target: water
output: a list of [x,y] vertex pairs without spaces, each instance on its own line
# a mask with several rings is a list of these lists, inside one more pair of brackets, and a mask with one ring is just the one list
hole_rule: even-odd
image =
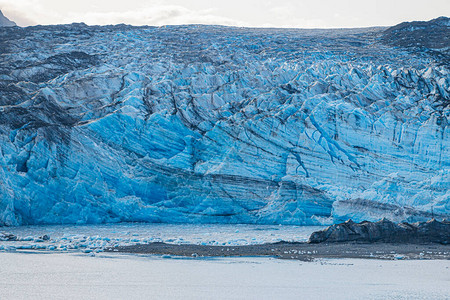
[[78,253],[4,253],[0,254],[0,298],[5,299],[202,299],[448,299],[450,288],[448,281],[450,277],[450,260],[438,261],[386,261],[363,259],[329,259],[310,262],[290,261],[267,258],[174,259],[164,259],[160,257],[112,254],[97,254],[93,257]]

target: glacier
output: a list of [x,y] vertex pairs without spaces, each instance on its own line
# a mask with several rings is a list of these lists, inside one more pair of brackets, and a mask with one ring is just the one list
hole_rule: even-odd
[[16,23],[10,20],[5,16],[4,15],[0,9],[0,27],[6,27],[17,26]]
[[[429,22],[403,24],[390,28],[336,29],[264,29],[195,25],[154,27],[112,26],[90,26],[80,23],[66,25],[0,28],[0,225],[67,224],[87,224],[116,222],[227,223],[314,225],[332,224],[350,218],[356,221],[389,218],[397,222],[450,217],[450,85],[449,18],[440,18]],[[437,37],[432,32],[447,33]]]

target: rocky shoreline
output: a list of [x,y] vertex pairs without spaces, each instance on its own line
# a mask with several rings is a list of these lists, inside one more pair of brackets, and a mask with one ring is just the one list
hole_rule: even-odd
[[179,256],[184,257],[227,257],[260,256],[273,257],[281,259],[293,259],[305,261],[309,261],[321,258],[362,258],[385,259],[389,260],[398,259],[450,259],[450,246],[439,244],[401,244],[379,243],[326,243],[320,244],[302,243],[280,242],[279,243],[241,246],[211,246],[188,244],[190,245],[184,245],[160,243],[152,243],[143,245],[123,246],[105,249],[106,252],[114,252],[136,254],[161,255],[165,257]]
[[263,256],[268,256],[283,259],[294,259],[308,261],[320,258],[358,258],[395,259],[450,259],[450,222],[444,221],[440,222],[434,219],[427,222],[397,224],[385,219],[375,222],[367,222],[355,223],[350,220],[344,223],[333,225],[321,231],[314,232],[307,243],[283,242],[268,244],[237,246],[210,246],[189,244],[185,245],[161,243],[152,243],[140,245],[111,247],[104,250],[108,252],[116,252],[170,256],[197,257]]

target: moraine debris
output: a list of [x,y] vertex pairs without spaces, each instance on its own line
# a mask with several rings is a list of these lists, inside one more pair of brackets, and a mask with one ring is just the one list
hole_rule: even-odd
[[435,219],[430,220],[426,222],[408,223],[395,223],[384,218],[381,221],[375,222],[364,221],[360,223],[356,223],[351,220],[338,224],[333,225],[323,230],[312,233],[309,239],[308,243],[324,243],[354,242],[373,243],[377,242],[392,243],[433,243],[450,244],[450,222],[445,220],[440,222]]

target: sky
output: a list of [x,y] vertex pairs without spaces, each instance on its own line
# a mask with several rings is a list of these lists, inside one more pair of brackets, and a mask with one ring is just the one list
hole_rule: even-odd
[[450,16],[450,0],[219,0],[69,0],[0,0],[0,8],[5,15],[20,26],[58,24],[78,22],[83,22],[89,25],[125,24],[142,25],[213,24],[252,27],[330,28],[389,26],[405,21],[422,20],[428,20],[441,16]]

